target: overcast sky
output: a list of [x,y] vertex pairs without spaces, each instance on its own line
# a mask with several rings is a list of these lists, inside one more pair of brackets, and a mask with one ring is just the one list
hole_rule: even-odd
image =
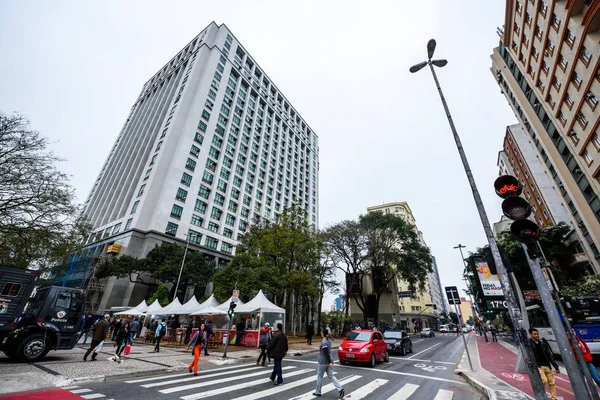
[[408,67],[426,59],[426,43],[431,37],[437,40],[436,58],[448,58],[449,64],[437,72],[492,224],[500,218],[500,200],[495,197],[492,185],[498,171],[496,163],[506,126],[517,122],[490,71],[490,54],[500,41],[495,29],[503,24],[505,2],[501,1],[255,1],[85,1],[0,1],[0,111],[17,111],[29,116],[33,127],[51,139],[54,152],[67,160],[59,167],[70,174],[80,202],[84,202],[143,84],[210,22],[225,23],[318,135],[320,150],[320,227],[359,216],[369,206],[395,201],[407,201],[437,261],[443,286],[456,285],[462,288],[460,254],[452,248],[461,242],[470,252],[487,243],[475,206],[432,76],[426,68],[417,74],[409,74]]

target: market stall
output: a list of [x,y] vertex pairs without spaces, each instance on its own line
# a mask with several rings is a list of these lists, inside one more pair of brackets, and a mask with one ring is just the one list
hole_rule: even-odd
[[[221,309],[217,307],[211,306],[207,306],[195,312],[190,314],[190,316],[199,316],[204,317],[202,322],[213,320],[213,332],[215,335],[214,342],[219,343],[224,343],[223,340],[224,338],[231,337],[231,331],[229,336],[225,336],[227,332],[227,324],[228,322],[227,311]],[[191,336],[199,329],[197,327],[192,329]],[[222,326],[224,325],[226,329],[217,329],[216,326]]]
[[256,324],[256,329],[251,329],[255,326],[245,330],[241,340],[241,344],[247,346],[258,346],[259,342],[259,332],[261,327],[267,322],[273,327],[280,323],[284,324],[285,318],[285,309],[277,306],[268,300],[261,289],[258,294],[253,299],[247,303],[242,305],[238,305],[235,310],[238,315],[242,318],[251,318],[252,314],[258,316],[258,324]]

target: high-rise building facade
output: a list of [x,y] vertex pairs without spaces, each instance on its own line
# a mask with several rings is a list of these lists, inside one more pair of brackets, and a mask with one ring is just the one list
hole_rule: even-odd
[[600,48],[598,44],[600,36],[600,3],[583,1],[545,1],[507,0],[505,22],[500,44],[492,53],[492,71],[502,91],[528,135],[539,159],[544,163],[553,187],[562,199],[562,203],[574,222],[573,226],[587,254],[592,256],[590,272],[600,272],[600,139],[596,133],[600,120],[600,110],[597,106],[596,94],[600,94]]
[[[427,280],[425,284],[425,291],[421,293],[414,293],[412,297],[398,297],[399,292],[408,290],[408,283],[397,277],[390,281],[388,289],[381,296],[379,303],[379,319],[391,323],[396,319],[396,324],[403,329],[414,330],[417,323],[421,323],[421,327],[436,327],[438,314],[445,310],[444,300],[442,296],[437,265],[434,260],[432,265],[433,271],[427,275]],[[426,246],[422,232],[417,229],[415,218],[407,202],[394,202],[366,208],[368,212],[380,212],[399,216],[415,228],[422,246]],[[362,321],[362,315],[358,315],[360,311],[350,295],[350,309],[353,320]],[[372,288],[372,279],[367,275],[363,284],[363,288]]]
[[[144,85],[87,199],[84,212],[95,228],[86,246],[103,250],[111,243],[121,244],[121,253],[143,258],[157,243],[167,241],[181,243],[214,258],[222,265],[232,258],[238,238],[247,230],[250,224],[266,219],[277,219],[284,208],[297,205],[306,211],[309,221],[318,227],[318,185],[319,151],[317,135],[225,25],[218,25],[213,22],[179,52]],[[141,299],[132,297],[133,288],[126,281],[119,289],[113,288],[109,301],[102,302],[100,308],[137,303]]]

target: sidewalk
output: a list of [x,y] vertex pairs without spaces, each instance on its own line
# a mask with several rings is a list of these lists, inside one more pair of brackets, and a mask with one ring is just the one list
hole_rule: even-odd
[[[517,361],[517,349],[514,345],[504,342],[493,342],[485,343],[484,337],[471,335],[469,339],[468,346],[473,364],[473,371],[470,370],[465,351],[459,366],[458,372],[462,375],[474,386],[486,394],[490,400],[517,399],[533,399],[533,390],[527,374],[514,373],[514,368]],[[556,376],[557,398],[567,400],[576,400],[565,369],[561,367],[561,374]]]
[[[2,376],[2,385],[0,385],[0,394],[21,391],[25,388],[31,390],[52,387],[61,387],[83,382],[100,382],[108,380],[182,371],[186,369],[193,359],[193,354],[184,347],[175,348],[161,345],[160,353],[153,352],[154,346],[135,343],[129,356],[124,356],[121,364],[108,359],[114,355],[113,343],[107,343],[99,353],[96,361],[92,362],[90,356],[87,362],[83,362],[83,356],[90,345],[78,345],[70,350],[51,351],[43,361],[29,364],[12,362],[7,358],[0,356],[0,376]],[[258,349],[245,347],[229,346],[226,360],[222,358],[224,347],[220,345],[219,349],[210,349],[208,357],[200,356],[199,369],[211,369],[217,366],[233,364],[254,362],[260,353]],[[315,352],[319,351],[319,345],[313,341],[313,345],[309,346],[304,343],[290,343],[289,357]]]

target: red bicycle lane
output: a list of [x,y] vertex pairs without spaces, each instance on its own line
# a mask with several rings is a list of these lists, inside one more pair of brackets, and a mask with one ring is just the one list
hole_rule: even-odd
[[45,389],[12,393],[4,394],[0,394],[0,400],[81,400],[81,397],[66,390],[61,389],[57,388],[48,388],[50,389]]
[[[514,372],[514,368],[517,361],[517,354],[506,348],[498,342],[493,342],[485,343],[484,338],[477,335],[477,345],[482,368],[491,373],[499,379],[533,397],[534,393],[528,375]],[[556,391],[557,397],[562,397],[566,400],[576,400],[567,375],[562,373],[556,375]],[[546,392],[548,392],[548,388],[546,384]]]

